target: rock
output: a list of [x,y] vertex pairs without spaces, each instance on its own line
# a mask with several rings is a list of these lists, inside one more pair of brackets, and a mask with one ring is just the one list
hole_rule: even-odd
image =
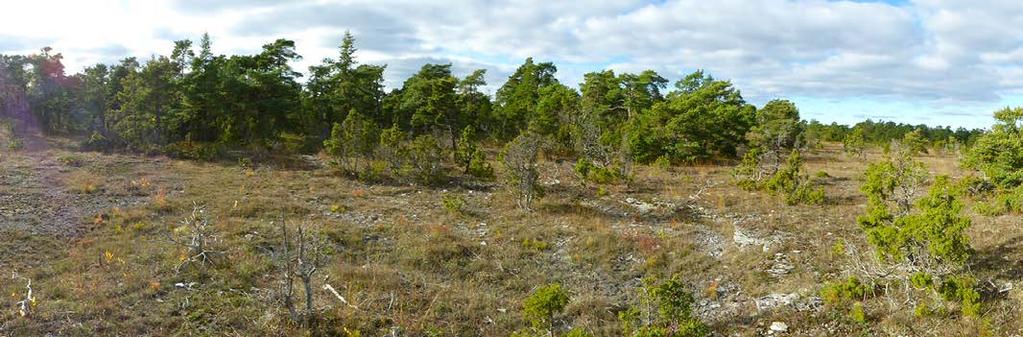
[[770,330],[773,332],[786,332],[788,329],[787,323],[775,321],[770,326]]
[[772,265],[767,271],[768,274],[776,278],[778,278],[789,273],[795,267],[790,263],[785,255],[781,253],[775,253],[774,261]]
[[768,252],[773,242],[774,241],[757,237],[738,226],[734,226],[733,235],[733,242],[740,247],[753,246],[761,246],[764,252]]
[[700,230],[697,234],[695,240],[697,244],[703,252],[712,257],[719,258],[723,255],[725,249],[726,239],[721,235],[715,232],[708,230]]
[[823,301],[821,297],[817,296],[812,296],[799,301],[795,306],[797,311],[820,311],[823,307]]
[[649,203],[630,197],[625,200],[625,204],[632,206],[636,209],[642,214],[646,214],[651,212],[657,208],[657,206],[653,204]]
[[783,294],[775,293],[756,299],[755,302],[758,311],[762,311],[782,306],[789,306],[794,304],[800,298],[799,294],[795,293]]

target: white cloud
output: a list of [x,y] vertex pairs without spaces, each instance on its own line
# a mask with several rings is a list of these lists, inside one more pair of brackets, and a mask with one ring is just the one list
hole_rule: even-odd
[[705,68],[717,77],[731,79],[756,103],[772,97],[812,97],[819,100],[892,102],[889,107],[910,105],[931,107],[934,114],[962,109],[943,106],[970,107],[1017,99],[1023,88],[1023,14],[1023,3],[1005,0],[985,1],[919,0],[900,5],[875,2],[808,0],[739,0],[597,1],[585,2],[541,0],[412,2],[391,0],[223,1],[168,0],[141,2],[99,1],[16,2],[4,5],[8,13],[0,23],[0,53],[25,53],[47,44],[64,53],[70,70],[96,62],[109,62],[125,54],[143,57],[156,53],[169,53],[172,39],[195,38],[207,31],[213,36],[216,53],[254,53],[263,44],[279,37],[294,39],[304,59],[295,66],[300,70],[336,54],[336,47],[344,30],[351,30],[359,41],[360,61],[388,64],[387,84],[394,87],[425,62],[453,62],[457,73],[478,67],[491,69],[488,81],[499,84],[525,57],[554,61],[559,67],[559,78],[569,84],[578,83],[585,72],[607,68],[630,72],[650,68],[674,79],[697,68]]

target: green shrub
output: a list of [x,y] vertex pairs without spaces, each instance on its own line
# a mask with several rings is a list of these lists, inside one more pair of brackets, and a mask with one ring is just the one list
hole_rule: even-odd
[[803,163],[802,157],[798,151],[794,150],[786,160],[786,164],[765,182],[762,187],[773,194],[780,194],[784,196],[787,203],[791,205],[798,204],[809,204],[818,205],[823,204],[825,200],[825,196],[823,188],[814,180],[801,174]]
[[56,158],[57,161],[66,166],[73,167],[79,167],[83,165],[83,160],[80,156],[69,154],[64,154],[66,155],[61,155]]
[[930,274],[922,272],[918,272],[911,275],[910,279],[910,283],[914,288],[919,289],[927,289],[931,287],[933,283],[933,278]]
[[114,146],[113,142],[99,132],[94,130],[89,137],[81,143],[80,147],[86,151],[106,151],[112,149]]
[[944,300],[959,303],[961,312],[965,317],[977,317],[980,313],[980,293],[975,289],[976,281],[972,276],[961,275],[948,278],[941,283],[938,289],[938,292]]
[[574,166],[574,171],[581,181],[601,185],[614,184],[628,182],[630,179],[621,166],[614,163],[610,166],[604,166],[598,165],[585,158],[579,158]]
[[[868,214],[859,217],[858,221],[866,232],[868,242],[874,246],[883,260],[894,262],[905,261],[908,253],[912,252],[914,258],[909,262],[926,271],[931,268],[948,269],[943,267],[960,267],[970,255],[969,237],[964,233],[971,226],[971,220],[961,214],[963,203],[957,199],[960,192],[955,190],[948,177],[941,176],[936,179],[927,196],[920,198],[916,203],[916,210],[912,213],[892,214],[883,200],[884,190],[892,190],[891,186],[881,188],[865,185],[864,190],[868,192]],[[869,178],[866,184],[875,184],[877,180]]]
[[372,160],[367,162],[359,172],[357,176],[359,180],[366,182],[374,182],[382,180],[382,178],[388,167],[386,163],[380,161]]
[[975,208],[979,214],[990,216],[995,216],[1009,214],[1018,214],[1023,213],[1023,186],[1008,190],[999,190],[988,200],[976,203]]
[[20,138],[19,138],[14,137],[10,138],[7,144],[7,148],[10,150],[14,150],[15,151],[20,150],[24,147],[24,143],[23,142]]
[[528,320],[535,329],[546,329],[552,332],[555,317],[563,312],[570,300],[569,294],[564,290],[560,284],[554,283],[538,288],[529,296],[523,301],[523,317]]
[[864,229],[868,242],[873,245],[881,258],[885,260],[901,261],[904,253],[903,246],[908,243],[900,237],[900,231],[903,220],[896,221],[903,218],[912,210],[912,199],[917,189],[926,181],[928,174],[922,163],[915,161],[907,155],[899,155],[895,157],[889,156],[880,162],[869,165],[865,173],[865,180],[860,190],[867,196],[867,213],[857,217],[857,223]]
[[463,167],[465,173],[473,177],[485,180],[493,179],[494,176],[493,169],[487,161],[485,153],[476,143],[476,131],[472,126],[468,126],[463,130],[456,146],[455,159],[457,163]]
[[906,133],[901,141],[901,144],[910,154],[915,155],[922,153],[928,153],[927,145],[927,140],[920,129],[918,129],[911,132]]
[[174,158],[183,159],[207,161],[214,161],[225,157],[227,150],[222,144],[197,142],[189,140],[172,143],[163,148],[163,152],[169,156]]
[[1023,107],[1005,108],[994,113],[997,122],[990,131],[978,138],[964,159],[965,166],[978,169],[996,185],[1002,188],[1012,188],[1023,185]]
[[422,135],[415,138],[410,145],[408,151],[409,160],[407,165],[411,170],[410,175],[417,183],[425,185],[433,185],[438,183],[443,179],[442,162],[444,158],[444,151],[438,144],[436,139],[432,136],[428,135]]
[[543,240],[527,238],[522,240],[522,247],[527,250],[532,251],[540,252],[548,249],[549,244]]
[[[709,335],[710,329],[692,314],[692,306],[696,300],[679,279],[673,278],[663,282],[655,283],[648,279],[642,293],[643,307],[648,311],[646,315],[639,309],[633,308],[620,312],[618,316],[624,335],[632,337],[662,336],[700,337]],[[642,317],[652,318],[644,321]]]
[[490,164],[486,159],[484,151],[478,150],[473,153],[468,165],[467,172],[469,175],[482,180],[492,180],[494,177],[494,170]]
[[862,157],[866,148],[866,138],[863,129],[860,127],[854,127],[845,137],[843,140],[843,149],[847,154]]
[[763,177],[763,173],[760,167],[760,153],[758,149],[752,149],[744,154],[742,160],[738,166],[733,170],[732,174],[737,186],[746,191],[754,191],[760,189]]
[[857,302],[853,304],[853,305],[849,313],[850,318],[855,322],[860,323],[866,323],[866,316],[862,302]]
[[866,299],[873,291],[873,287],[863,283],[856,277],[851,276],[844,282],[832,282],[825,285],[821,292],[821,296],[825,304],[841,306],[853,301],[860,301]]
[[838,239],[832,246],[831,251],[834,256],[844,256],[846,253],[846,247],[845,240],[843,239]]
[[309,138],[314,138],[305,135],[285,132],[280,135],[279,140],[280,150],[287,154],[294,154],[314,152],[313,147]]
[[396,178],[400,178],[404,177],[409,169],[408,167],[409,151],[407,141],[408,135],[401,130],[396,124],[390,128],[385,129],[379,134],[378,146],[376,150],[376,155],[386,162],[392,176]]
[[324,149],[333,159],[333,163],[337,165],[345,174],[358,175],[373,154],[380,139],[380,132],[374,122],[357,111],[352,109],[342,123],[333,125],[330,136],[324,143]]
[[668,170],[671,168],[672,164],[670,159],[666,156],[662,155],[663,156],[659,156],[653,163],[653,166],[659,168],[663,170]]
[[925,303],[918,303],[914,308],[914,316],[920,318],[927,317],[933,314],[933,313],[930,307]]
[[442,197],[442,203],[445,210],[452,214],[459,214],[463,213],[465,206],[465,201],[461,196],[453,194],[447,194]]
[[543,191],[539,183],[538,160],[541,138],[535,135],[525,133],[518,136],[507,144],[502,153],[502,160],[507,177],[507,186],[519,196],[518,204],[520,208],[529,209],[534,198],[542,195]]

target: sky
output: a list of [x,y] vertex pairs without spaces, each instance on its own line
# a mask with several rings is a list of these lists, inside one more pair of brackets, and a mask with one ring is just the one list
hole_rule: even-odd
[[776,97],[796,102],[804,119],[851,124],[868,118],[916,124],[986,127],[993,123],[992,112],[1002,107],[1023,105],[1023,28],[1023,2],[1016,0],[963,1],[943,0],[869,1],[787,0],[618,0],[614,1],[498,0],[393,1],[389,0],[273,0],[0,1],[0,54],[28,54],[48,45],[63,54],[68,71],[75,72],[94,63],[114,63],[127,55],[146,59],[155,54],[170,54],[174,40],[197,39],[205,32],[211,35],[216,54],[252,54],[276,38],[294,39],[303,58],[292,66],[303,72],[326,57],[334,57],[346,29],[356,35],[359,63],[386,64],[385,84],[393,89],[425,63],[452,63],[457,76],[478,68],[486,68],[491,93],[528,57],[557,64],[559,80],[576,88],[585,73],[606,69],[632,73],[651,68],[672,81],[700,68],[719,79],[730,79],[748,101],[759,106]]

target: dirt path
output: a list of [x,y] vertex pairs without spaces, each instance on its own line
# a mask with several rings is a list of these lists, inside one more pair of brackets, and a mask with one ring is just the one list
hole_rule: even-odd
[[90,194],[71,193],[65,183],[68,173],[75,169],[58,162],[56,150],[35,130],[21,134],[25,146],[21,151],[4,153],[0,166],[0,230],[8,231],[12,230],[30,235],[42,235],[59,238],[74,238],[87,229],[88,217],[98,212],[118,204],[120,200],[100,193]]

